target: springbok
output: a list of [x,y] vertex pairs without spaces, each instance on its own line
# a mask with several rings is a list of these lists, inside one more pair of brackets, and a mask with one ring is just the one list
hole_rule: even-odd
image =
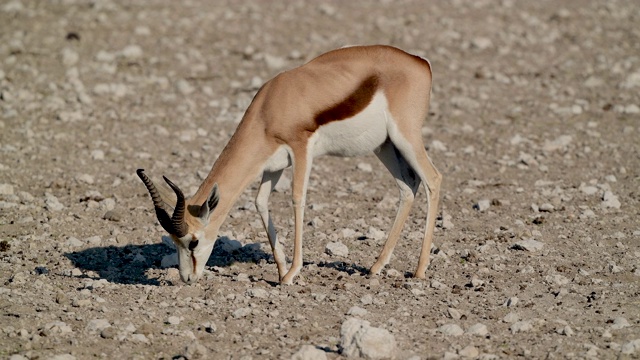
[[[151,196],[159,223],[171,236],[178,250],[180,279],[189,284],[196,282],[202,275],[221,226],[234,203],[249,184],[262,172],[262,178],[256,198],[256,207],[260,215],[270,243],[281,283],[290,285],[303,266],[302,234],[307,187],[313,158],[320,155],[353,156],[374,152],[396,180],[401,193],[397,214],[381,253],[369,272],[377,275],[389,261],[413,202],[420,183],[424,182],[427,195],[427,214],[425,234],[417,267],[413,277],[424,278],[428,264],[438,205],[442,177],[429,158],[424,146],[421,129],[429,107],[432,79],[431,66],[427,60],[390,46],[377,45],[346,47],[326,53],[297,68],[281,73],[263,85],[252,100],[235,132],[195,194],[187,200],[179,187],[164,177],[177,196],[171,217],[171,207],[141,168],[137,172]],[[268,208],[268,199],[283,171],[293,166],[292,192],[295,223],[294,253],[291,268],[287,271],[285,256],[278,242]]]

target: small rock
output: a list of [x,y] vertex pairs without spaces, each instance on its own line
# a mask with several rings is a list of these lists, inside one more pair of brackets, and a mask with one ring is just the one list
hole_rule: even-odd
[[82,182],[88,184],[94,184],[94,178],[92,175],[86,174],[81,174],[75,177],[77,181]]
[[396,343],[395,338],[388,330],[379,328],[371,327],[368,321],[352,318],[348,318],[342,325],[340,330],[342,354],[347,357],[362,357],[368,359],[378,359],[391,358],[396,352]]
[[203,345],[197,341],[193,341],[185,347],[184,354],[185,357],[190,360],[193,359],[209,359],[208,349]]
[[475,204],[473,208],[478,211],[483,212],[489,209],[491,204],[491,201],[488,199],[484,199],[480,200]]
[[53,211],[60,211],[64,209],[64,205],[61,203],[59,201],[55,196],[48,194],[46,196],[45,204],[48,210]]
[[331,242],[326,245],[325,249],[325,253],[332,256],[348,257],[349,251],[347,246],[340,242]]
[[111,325],[107,319],[94,319],[90,321],[89,321],[86,327],[86,330],[90,332],[100,332],[108,327],[112,326]]
[[206,331],[208,333],[214,333],[217,331],[217,327],[216,326],[213,322],[209,321],[206,321],[200,325],[198,329]]
[[360,299],[361,303],[365,305],[369,305],[373,303],[373,296],[370,294],[366,294]]
[[518,314],[514,312],[509,312],[502,320],[503,322],[508,323],[513,323],[517,322],[520,318],[520,317]]
[[483,50],[490,48],[493,46],[491,39],[484,37],[475,37],[471,42],[471,47],[476,49]]
[[386,237],[386,233],[374,227],[369,227],[366,237],[370,239],[376,240],[376,241],[384,239]]
[[548,203],[544,203],[539,206],[539,211],[546,212],[552,212],[556,209],[555,208],[552,204]]
[[557,329],[556,332],[557,333],[561,335],[570,336],[574,335],[574,333],[570,326],[568,325],[564,325],[566,326]]
[[80,247],[84,245],[84,242],[74,237],[69,237],[66,242],[67,245],[71,247]]
[[458,352],[459,355],[465,358],[477,358],[479,355],[479,350],[474,346],[469,345],[462,349]]
[[543,249],[544,243],[531,239],[525,239],[515,243],[512,247],[512,249],[519,250],[534,252],[541,250]]
[[9,184],[0,184],[0,195],[13,195],[14,193],[14,189],[13,185]]
[[171,325],[178,325],[181,321],[180,317],[176,316],[169,316],[165,323]]
[[117,332],[115,328],[111,326],[108,327],[104,329],[100,332],[100,336],[105,339],[112,339],[116,336]]
[[348,310],[347,315],[349,315],[357,317],[363,317],[367,315],[368,313],[368,311],[367,310],[357,306],[353,306]]
[[327,358],[325,352],[311,345],[303,345],[291,358],[291,360],[326,360]]
[[604,208],[609,208],[618,209],[622,206],[617,196],[613,194],[614,193],[608,190],[604,192],[601,205]]
[[96,235],[97,236],[92,236],[85,239],[85,242],[93,246],[99,246],[102,242],[102,241],[101,237]]
[[251,288],[246,291],[247,296],[251,297],[252,298],[259,298],[264,299],[268,297],[268,293],[266,290],[259,288]]
[[252,311],[251,308],[245,307],[244,308],[240,308],[236,310],[232,313],[233,317],[236,318],[236,319],[245,317],[251,314]]
[[573,140],[572,136],[568,135],[563,135],[551,141],[549,140],[545,141],[545,142],[542,148],[544,152],[552,152],[566,148],[572,141]]
[[451,336],[459,336],[465,333],[464,332],[463,330],[459,325],[455,324],[444,324],[436,330],[444,335]]
[[131,45],[127,46],[122,50],[120,54],[125,58],[129,60],[136,60],[142,58],[143,54],[143,51],[141,47],[137,45]]
[[453,308],[448,308],[447,311],[449,317],[455,320],[459,320],[462,316],[462,314],[457,309]]
[[143,334],[137,333],[133,334],[131,334],[129,338],[132,342],[149,344],[149,339]]
[[613,330],[618,330],[631,326],[626,318],[622,317],[618,317],[613,320],[613,324],[610,328]]
[[466,333],[471,335],[484,336],[488,334],[488,330],[487,326],[481,323],[476,323],[467,329]]
[[521,332],[525,332],[530,330],[534,328],[533,327],[531,321],[526,320],[528,321],[518,321],[514,323],[510,326],[510,330],[512,334],[515,334]]
[[608,270],[612,273],[615,274],[621,272],[625,270],[621,267],[612,262],[610,262],[607,266]]
[[621,353],[627,355],[633,355],[639,352],[640,352],[640,339],[636,339],[628,342],[622,345],[621,349]]
[[519,299],[516,297],[510,297],[505,301],[504,306],[509,307],[513,307],[518,304]]
[[121,221],[122,217],[120,213],[119,212],[114,210],[109,210],[111,211],[108,211],[104,214],[103,219],[111,221],[117,222]]
[[372,166],[371,165],[367,163],[361,162],[362,163],[358,163],[357,168],[358,169],[365,172],[372,172],[373,170]]

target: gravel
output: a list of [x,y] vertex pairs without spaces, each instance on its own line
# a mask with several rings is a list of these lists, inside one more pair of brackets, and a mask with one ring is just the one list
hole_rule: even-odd
[[[325,3],[231,2],[73,1],[8,0],[0,4],[0,275],[0,357],[20,359],[159,358],[290,358],[301,350],[331,359],[342,358],[340,329],[349,317],[369,321],[370,337],[394,338],[396,359],[455,358],[614,358],[639,356],[637,303],[640,250],[638,216],[640,69],[637,47],[637,3],[631,0],[608,2],[569,0],[560,7],[547,2],[432,2],[427,9],[422,2],[339,2]],[[157,222],[149,197],[134,171],[143,167],[157,181],[165,174],[190,195],[196,191],[263,82],[332,48],[363,43],[388,43],[430,59],[435,71],[430,116],[415,132],[422,136],[430,157],[443,176],[431,258],[425,280],[408,278],[417,265],[426,217],[426,192],[421,186],[388,266],[376,277],[366,273],[379,254],[397,212],[398,184],[373,154],[356,158],[318,158],[311,169],[304,226],[304,265],[294,285],[281,287],[263,226],[253,204],[258,182],[254,180],[230,211],[201,281],[189,287],[180,281],[174,245]],[[271,197],[270,209],[282,248],[289,262],[293,253],[291,171],[286,170]],[[358,352],[376,348],[362,343]]]

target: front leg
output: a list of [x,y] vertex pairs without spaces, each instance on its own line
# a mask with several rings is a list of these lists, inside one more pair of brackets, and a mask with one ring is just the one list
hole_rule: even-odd
[[291,285],[295,276],[297,276],[303,265],[303,252],[302,245],[303,223],[307,187],[312,160],[307,154],[306,147],[304,149],[294,153],[292,190],[295,224],[294,252],[292,266],[281,281],[284,284]]
[[275,262],[277,266],[279,277],[279,281],[281,281],[287,271],[286,266],[286,258],[277,239],[277,235],[268,208],[268,202],[270,195],[275,187],[283,172],[283,170],[271,171],[264,171],[262,179],[256,198],[256,207],[261,217],[271,247]]

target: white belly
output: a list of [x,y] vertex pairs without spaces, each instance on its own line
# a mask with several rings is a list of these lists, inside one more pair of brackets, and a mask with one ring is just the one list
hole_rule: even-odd
[[380,146],[386,139],[388,135],[387,128],[387,121],[388,107],[386,99],[382,92],[378,92],[373,98],[371,102],[363,111],[350,118],[332,122],[320,127],[312,137],[313,157],[327,154],[337,156],[354,156],[363,155],[371,152]]

